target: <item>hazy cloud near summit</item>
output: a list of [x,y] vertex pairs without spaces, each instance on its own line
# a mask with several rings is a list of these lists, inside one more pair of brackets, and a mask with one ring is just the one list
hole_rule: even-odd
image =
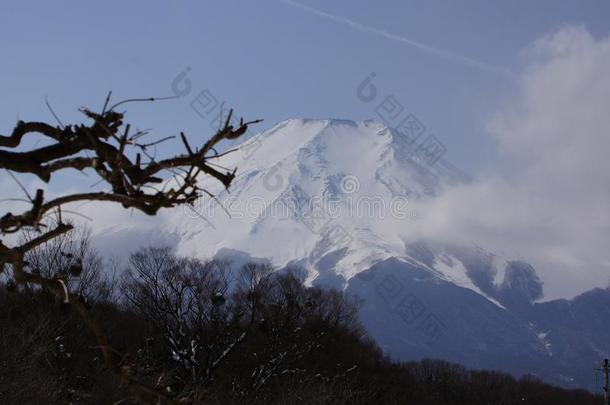
[[508,257],[520,257],[531,262],[545,281],[546,297],[571,295],[586,288],[605,286],[610,278],[610,85],[610,38],[596,39],[583,27],[568,27],[538,40],[523,52],[528,64],[517,81],[518,93],[488,122],[488,132],[498,143],[499,169],[492,173],[480,173],[473,184],[448,191],[440,198],[419,207],[422,217],[420,231],[429,237],[454,239],[463,242],[471,241]]

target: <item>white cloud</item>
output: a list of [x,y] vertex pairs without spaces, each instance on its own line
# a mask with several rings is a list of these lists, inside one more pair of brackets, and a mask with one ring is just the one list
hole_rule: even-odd
[[485,244],[493,251],[505,252],[509,257],[517,255],[533,263],[545,281],[547,297],[571,295],[594,286],[605,286],[610,278],[610,113],[610,38],[596,40],[584,27],[567,27],[554,34],[538,40],[527,50],[528,66],[519,79],[517,96],[489,121],[488,132],[497,140],[500,158],[505,159],[509,169],[502,173],[485,173],[472,185],[450,190],[441,198],[420,209],[425,217],[425,232],[429,235],[467,239]]

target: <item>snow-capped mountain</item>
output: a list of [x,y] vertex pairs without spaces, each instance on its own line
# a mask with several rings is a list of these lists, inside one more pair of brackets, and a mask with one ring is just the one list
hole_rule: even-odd
[[[445,188],[468,183],[470,178],[441,158],[445,148],[435,139],[411,132],[393,130],[378,122],[364,121],[290,119],[244,141],[237,150],[213,161],[220,168],[237,168],[237,176],[228,192],[212,179],[203,179],[202,185],[216,197],[197,200],[192,208],[182,208],[162,213],[153,228],[111,227],[97,234],[98,243],[116,252],[122,247],[132,249],[138,245],[159,244],[174,246],[179,254],[203,258],[238,253],[240,257],[267,258],[278,268],[296,266],[307,269],[309,283],[339,288],[362,299],[361,319],[368,331],[391,356],[401,359],[441,358],[461,363],[469,367],[506,370],[516,374],[533,373],[551,382],[592,388],[591,371],[608,351],[609,327],[585,318],[598,302],[609,308],[610,290],[596,290],[575,299],[535,303],[542,295],[542,284],[530,264],[501,257],[474,244],[478,241],[464,241],[459,245],[426,240],[420,231],[425,224],[420,220],[427,203],[438,197]],[[605,332],[593,334],[594,324]],[[576,324],[581,330],[571,330]]]
[[[446,186],[467,181],[467,176],[436,156],[426,154],[419,144],[403,135],[398,135],[383,125],[373,121],[355,122],[336,120],[310,120],[294,119],[283,122],[246,142],[246,146],[216,162],[223,167],[238,167],[238,174],[229,192],[210,179],[207,187],[217,198],[199,200],[192,211],[169,213],[165,220],[171,224],[169,231],[182,233],[177,250],[184,255],[211,256],[224,247],[246,251],[253,256],[269,258],[277,267],[296,263],[310,271],[310,281],[320,282],[331,272],[337,286],[343,286],[353,276],[385,258],[406,256],[406,240],[416,226],[418,213],[413,204],[432,198]],[[442,272],[438,267],[439,273],[456,283],[476,289],[469,278],[455,272]],[[332,269],[328,266],[329,254],[333,256]]]

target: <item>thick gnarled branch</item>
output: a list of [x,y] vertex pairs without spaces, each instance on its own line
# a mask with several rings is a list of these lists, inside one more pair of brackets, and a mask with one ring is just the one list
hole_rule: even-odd
[[[95,337],[110,369],[122,380],[144,394],[170,401],[177,399],[135,380],[116,360],[116,351],[111,348],[98,322],[92,317],[83,301],[71,293],[62,278],[47,278],[27,270],[29,265],[24,258],[29,251],[72,229],[72,225],[63,222],[61,214],[63,205],[85,201],[103,201],[119,203],[126,208],[134,208],[153,216],[161,209],[192,202],[203,194],[212,195],[197,185],[201,173],[211,176],[228,188],[235,176],[235,169],[222,172],[208,165],[207,160],[218,156],[215,147],[224,140],[233,140],[246,133],[249,125],[260,122],[260,120],[245,122],[241,119],[237,128],[230,125],[232,114],[230,110],[224,125],[199,148],[192,148],[184,134],[179,133],[186,152],[158,160],[148,154],[147,149],[175,137],[167,136],[155,141],[143,143],[139,140],[148,133],[142,130],[130,135],[130,124],[123,125],[124,114],[113,110],[116,106],[132,100],[121,101],[106,111],[110,93],[100,114],[85,109],[80,109],[92,123],[57,127],[41,122],[18,122],[10,135],[0,135],[0,168],[20,173],[34,175],[46,182],[50,181],[55,173],[70,169],[82,171],[91,170],[97,174],[101,181],[110,187],[110,191],[72,193],[45,201],[44,191],[39,189],[32,199],[27,192],[31,207],[20,214],[7,213],[0,217],[0,233],[9,234],[32,229],[41,234],[11,248],[0,241],[0,273],[9,265],[17,284],[36,285],[56,295],[65,303],[73,307]],[[27,135],[39,135],[51,143],[25,151],[17,150]],[[152,185],[174,178],[178,186],[157,191]],[[53,223],[47,219],[54,211],[57,215]],[[149,159],[146,163],[142,162],[142,155]]]

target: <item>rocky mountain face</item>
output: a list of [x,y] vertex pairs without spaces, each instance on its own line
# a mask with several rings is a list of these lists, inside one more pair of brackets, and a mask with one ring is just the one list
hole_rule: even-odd
[[[472,368],[505,370],[517,375],[532,374],[558,385],[599,390],[594,378],[594,369],[599,367],[601,359],[608,357],[610,330],[607,321],[610,317],[610,289],[594,289],[569,300],[558,300],[536,303],[532,299],[541,292],[540,280],[526,263],[507,263],[502,283],[486,297],[442,279],[426,268],[413,263],[407,259],[391,258],[378,263],[349,281],[347,291],[363,298],[361,316],[366,329],[393,358],[402,359],[440,358],[458,362]],[[473,268],[475,275],[480,269]]]

